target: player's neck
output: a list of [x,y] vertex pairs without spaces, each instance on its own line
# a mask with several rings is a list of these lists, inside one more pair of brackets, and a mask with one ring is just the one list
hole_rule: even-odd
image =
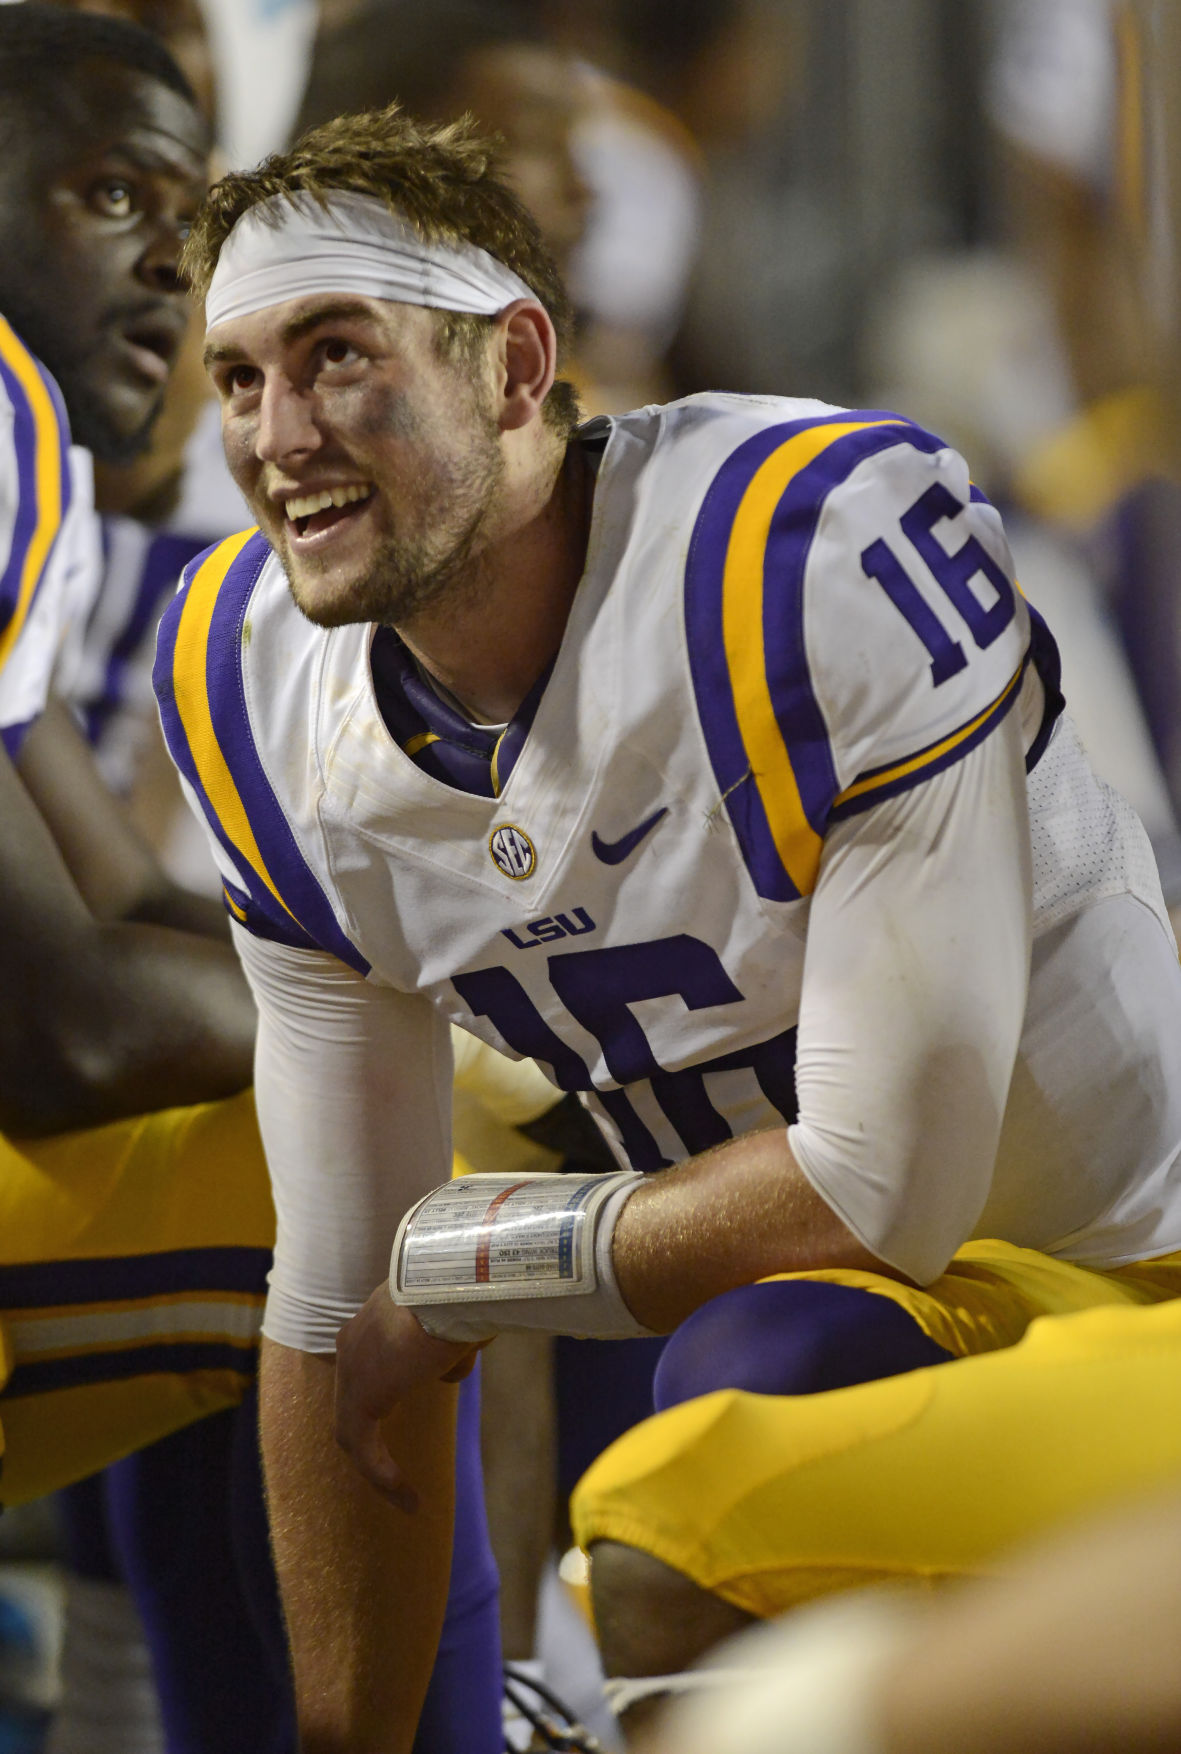
[[578,444],[573,444],[531,477],[505,483],[510,509],[500,530],[474,560],[480,576],[462,596],[442,603],[396,630],[423,666],[478,720],[497,724],[511,718],[559,648],[585,560],[594,478]]

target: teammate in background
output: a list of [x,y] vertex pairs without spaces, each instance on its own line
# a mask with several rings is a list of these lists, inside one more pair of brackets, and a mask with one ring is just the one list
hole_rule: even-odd
[[[46,706],[56,652],[93,558],[89,454],[130,455],[146,440],[184,323],[184,300],[175,272],[179,240],[203,188],[206,133],[181,77],[155,41],[128,27],[29,5],[0,12],[0,78],[3,82],[5,150],[0,180],[0,218],[5,242],[0,299],[6,318],[0,364],[10,416],[3,460],[6,546],[0,642],[5,916],[0,939],[9,996],[0,1051],[0,1110],[7,1133],[27,1140],[100,1125],[170,1105],[227,1097],[249,1085],[254,1013],[228,945],[215,941],[216,919],[168,885],[88,780],[81,801],[69,790],[86,758],[60,713]],[[36,125],[37,104],[61,111],[53,131]]]
[[[198,215],[186,260],[202,295],[229,464],[262,524],[196,562],[162,626],[156,681],[171,749],[209,829],[261,1018],[255,1088],[280,1219],[263,1342],[264,1449],[302,1722],[309,1748],[405,1749],[410,1729],[389,1698],[390,1615],[425,1562],[423,1525],[446,1554],[440,1380],[469,1368],[473,1347],[509,1326],[609,1336],[674,1330],[661,1367],[670,1403],[741,1385],[778,1398],[789,1430],[793,1395],[1013,1343],[1035,1315],[1098,1303],[1152,1302],[1180,1291],[1181,1095],[1175,1068],[1181,972],[1144,833],[1127,807],[1094,779],[1060,706],[1052,639],[1011,583],[1001,526],[954,452],[903,418],[780,399],[706,396],[581,428],[559,369],[569,309],[531,221],[494,174],[487,146],[462,128],[422,129],[393,110],[327,125],[254,173],[224,179]],[[401,1229],[387,1287],[387,1252],[409,1198],[446,1175],[450,1020],[582,1092],[625,1168],[603,1178],[469,1181],[429,1194]],[[618,1673],[657,1628],[680,1667],[740,1617],[696,1575],[692,1551],[670,1566],[644,1550],[650,1530],[620,1517],[593,1557],[598,1611],[613,1624]],[[668,1479],[692,1493],[693,1447],[663,1456]],[[764,1453],[730,1457],[734,1493]],[[741,1561],[758,1571],[759,1528],[750,1522]],[[334,1424],[364,1480],[329,1447]]]
[[[0,956],[6,1001],[0,1026],[0,1193],[6,1217],[0,1263],[0,1337],[3,1341],[1,1501],[16,1505],[137,1452],[110,1477],[123,1554],[134,1543],[140,1603],[157,1604],[150,1625],[170,1747],[283,1754],[294,1745],[289,1678],[259,1492],[255,1414],[249,1401],[274,1214],[249,1090],[256,1014],[228,939],[223,911],[172,887],[125,825],[67,715],[48,701],[52,671],[69,618],[89,606],[98,544],[90,496],[90,456],[132,460],[149,437],[188,312],[175,268],[181,238],[203,189],[208,134],[183,77],[155,40],[123,22],[32,4],[0,9],[0,123],[6,148],[0,173],[0,383],[6,420],[0,457]],[[473,1465],[465,1484],[469,1548],[458,1565],[447,1659],[431,1698],[423,1751],[494,1749],[500,1722],[493,1574]],[[128,1748],[122,1636],[131,1629],[101,1590],[92,1593],[108,1717],[104,1747]],[[176,1626],[205,1609],[198,1636],[186,1645]],[[179,1475],[190,1515],[174,1516]],[[473,1401],[466,1452],[476,1454]]]
[[[0,479],[4,561],[0,600],[0,874],[0,949],[6,997],[0,1045],[0,1184],[6,1209],[0,1301],[8,1368],[0,1401],[5,1448],[0,1497],[12,1504],[81,1477],[198,1419],[206,1432],[242,1424],[237,1494],[250,1489],[250,1416],[233,1411],[249,1387],[274,1221],[250,1095],[255,1012],[215,909],[172,887],[124,824],[66,713],[48,700],[52,673],[69,622],[86,611],[99,558],[90,458],[131,459],[147,445],[188,316],[175,266],[181,237],[204,187],[208,131],[174,62],[149,36],[122,23],[31,5],[0,10],[0,86],[5,150],[0,178],[0,359],[6,420]],[[220,1630],[241,1669],[235,1712],[258,1748],[282,1748],[286,1677],[274,1671],[238,1586],[224,1595]],[[131,1621],[121,1603],[75,1579],[71,1603],[103,1597],[97,1627],[110,1710],[121,1710]],[[236,1566],[228,1485],[221,1518],[201,1557],[209,1574]],[[218,1482],[196,1477],[194,1497],[218,1490]]]

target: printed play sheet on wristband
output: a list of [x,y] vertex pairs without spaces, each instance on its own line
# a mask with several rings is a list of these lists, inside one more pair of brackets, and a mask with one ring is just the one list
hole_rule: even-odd
[[517,1177],[484,1175],[477,1178],[460,1178],[439,1189],[408,1217],[399,1243],[398,1282],[401,1292],[470,1291],[478,1295],[482,1288],[527,1285],[531,1293],[553,1294],[580,1289],[593,1272],[593,1225],[588,1224],[588,1212],[602,1191],[603,1177],[585,1179],[548,1175]]

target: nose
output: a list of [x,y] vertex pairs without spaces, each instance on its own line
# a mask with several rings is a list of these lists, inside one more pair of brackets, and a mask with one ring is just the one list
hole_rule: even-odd
[[153,292],[179,293],[182,289],[178,266],[182,242],[182,232],[174,221],[161,219],[151,223],[148,235],[136,263],[136,277]]
[[277,378],[265,382],[260,398],[254,441],[254,453],[260,461],[279,464],[307,456],[320,447],[321,436],[314,418],[310,400],[285,379]]

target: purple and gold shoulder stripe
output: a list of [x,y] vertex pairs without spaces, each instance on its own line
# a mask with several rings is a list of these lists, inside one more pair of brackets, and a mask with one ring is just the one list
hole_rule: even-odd
[[731,453],[710,485],[693,530],[685,579],[686,632],[697,707],[720,795],[758,894],[768,899],[788,902],[810,893],[815,886],[824,832],[840,790],[824,717],[814,693],[805,650],[804,583],[809,556],[827,497],[867,458],[902,443],[932,454],[945,444],[896,414],[845,412],[784,423],[758,433]]
[[833,799],[829,820],[835,822],[860,812],[887,798],[895,796],[956,763],[985,739],[1015,703],[1030,657],[1029,653],[994,700],[961,726],[903,760],[867,770]]
[[69,431],[64,405],[54,380],[27,349],[8,323],[0,316],[0,384],[13,413],[10,437],[17,487],[12,527],[0,577],[0,670],[7,662],[26,622],[70,502]]
[[306,859],[267,772],[247,706],[244,667],[248,606],[271,549],[257,531],[248,531],[223,541],[190,564],[181,590],[170,603],[160,624],[154,678],[165,736],[172,757],[194,791],[213,832],[238,872],[241,884],[226,885],[226,904],[233,917],[257,935],[297,947],[327,950],[363,974],[369,966],[342,931],[322,886]]

